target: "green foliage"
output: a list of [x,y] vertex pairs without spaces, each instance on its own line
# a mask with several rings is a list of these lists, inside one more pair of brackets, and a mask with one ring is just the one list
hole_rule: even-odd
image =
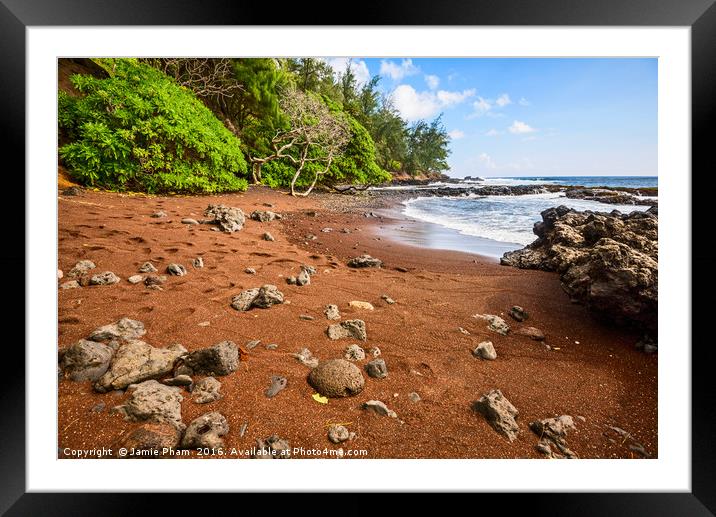
[[104,59],[99,63],[112,74],[110,78],[98,79],[90,76],[76,75],[72,77],[73,86],[84,95],[76,98],[60,92],[58,100],[60,130],[70,143],[61,147],[58,153],[74,178],[84,184],[115,190],[147,191],[151,193],[172,192],[215,192],[245,190],[247,183],[244,178],[247,168],[238,139],[190,92],[156,69],[132,59]]
[[422,120],[415,123],[408,131],[408,152],[405,165],[406,171],[413,175],[438,172],[448,169],[447,158],[449,154],[449,137],[440,116],[429,124]]

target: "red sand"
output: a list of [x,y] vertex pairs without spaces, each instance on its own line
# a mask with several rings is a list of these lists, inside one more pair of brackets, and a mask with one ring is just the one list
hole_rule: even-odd
[[[111,270],[122,278],[121,284],[59,291],[59,346],[69,345],[99,327],[125,316],[145,322],[145,341],[159,347],[178,342],[191,351],[229,339],[242,346],[251,339],[262,340],[236,373],[221,378],[223,399],[209,404],[194,404],[186,392],[181,412],[185,423],[210,410],[224,413],[232,429],[225,438],[227,448],[251,448],[257,439],[276,433],[296,448],[367,449],[369,458],[538,458],[537,437],[527,428],[530,421],[564,414],[584,416],[566,441],[581,458],[637,458],[624,440],[609,440],[607,424],[629,431],[653,457],[657,456],[657,357],[644,355],[633,348],[639,336],[597,321],[583,307],[569,303],[556,274],[508,268],[474,255],[404,246],[381,238],[380,220],[329,210],[320,198],[298,199],[263,188],[252,188],[246,194],[196,197],[154,197],[88,192],[76,197],[59,196],[59,266],[66,274],[81,258],[94,260],[98,272]],[[329,341],[324,306],[337,303],[344,319],[359,318],[366,321],[368,338],[363,347],[379,346],[390,372],[385,380],[366,377],[366,389],[354,398],[332,399],[326,405],[315,402],[306,379],[309,370],[289,355],[307,346],[319,359],[338,358],[353,340]],[[123,434],[137,426],[108,410],[125,399],[125,395],[95,393],[89,384],[61,380],[59,387],[58,446],[76,449],[111,447]],[[180,224],[182,217],[200,218],[210,202],[236,206],[248,213],[270,202],[285,219],[266,223],[247,220],[244,230],[233,234],[211,231],[210,227]],[[469,407],[473,401],[496,387],[519,409],[520,437],[510,444]],[[233,294],[268,283],[277,285],[291,303],[239,313],[229,306]],[[162,271],[171,262],[183,263],[189,271],[185,277],[170,277],[162,293],[125,281],[148,259]],[[470,317],[476,313],[501,314],[514,330],[525,324],[542,328],[552,349],[519,335],[501,336],[486,329],[484,322]],[[356,270],[346,267],[347,259],[365,252],[384,260],[384,269]],[[358,435],[354,441],[334,446],[325,435],[330,423],[342,423]],[[285,277],[296,274],[301,263],[315,265],[319,272],[305,288],[285,284]],[[364,412],[359,406],[370,398],[384,401],[405,422]],[[492,340],[499,356],[494,362],[475,359],[470,352],[482,340]],[[288,377],[288,387],[270,400],[263,395],[273,374]],[[511,305],[522,305],[531,315],[523,325],[506,315]],[[375,306],[374,312],[349,308],[350,300],[368,301]],[[202,255],[206,267],[194,270],[191,259]],[[423,400],[413,404],[406,395],[415,390]],[[275,243],[260,238],[265,230],[274,233]],[[386,293],[398,303],[389,306],[380,297]],[[167,218],[150,218],[156,210],[165,210]],[[107,405],[103,412],[90,411],[100,401]],[[243,422],[249,422],[245,437],[238,436]],[[277,351],[263,348],[269,342],[279,344]],[[257,275],[244,274],[245,267],[255,267]],[[314,233],[319,239],[305,242],[306,233]],[[315,317],[314,321],[300,320],[301,313]],[[318,210],[318,217],[306,216],[307,210]]]

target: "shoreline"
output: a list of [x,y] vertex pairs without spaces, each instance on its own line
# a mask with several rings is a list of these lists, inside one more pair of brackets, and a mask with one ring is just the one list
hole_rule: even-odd
[[[269,189],[252,187],[245,194],[187,197],[145,197],[86,191],[77,197],[59,196],[59,268],[67,272],[78,260],[93,259],[99,271],[112,270],[123,280],[117,284],[58,291],[58,345],[63,347],[87,336],[92,330],[126,316],[143,322],[148,332],[142,339],[156,348],[179,342],[191,352],[228,339],[244,347],[249,340],[261,340],[234,374],[219,377],[223,398],[209,404],[195,404],[186,392],[180,407],[185,424],[207,411],[220,411],[230,424],[225,446],[247,448],[273,433],[288,440],[292,447],[367,449],[369,458],[540,458],[529,422],[562,414],[582,417],[567,438],[570,448],[583,458],[639,458],[627,444],[609,435],[609,425],[624,429],[636,438],[652,458],[658,456],[657,413],[657,358],[634,350],[638,334],[599,322],[584,307],[570,303],[556,274],[501,266],[492,258],[474,254],[417,247],[394,241],[388,225],[412,225],[396,218],[387,201],[373,205],[336,194],[297,199]],[[328,322],[322,311],[327,304],[337,304],[344,319],[360,318],[366,322],[368,340],[361,347],[379,346],[389,371],[385,379],[366,378],[365,389],[358,395],[318,404],[306,379],[309,370],[290,355],[307,346],[320,360],[340,357],[353,340],[330,341],[325,333]],[[124,392],[96,393],[89,382],[59,382],[58,435],[60,449],[111,446],[140,424],[127,421],[109,409],[127,400]],[[249,220],[242,231],[227,235],[202,225],[181,225],[182,217],[200,217],[209,203],[240,207],[245,212],[271,209],[284,215],[283,220],[264,223]],[[469,406],[490,389],[500,389],[519,410],[517,439],[511,443],[498,434]],[[275,284],[291,303],[240,313],[228,306],[233,294],[264,284]],[[175,261],[189,266],[187,276],[169,278],[161,293],[125,281],[147,259],[161,268]],[[544,331],[551,349],[516,333],[501,337],[471,315],[478,313],[501,314],[515,330],[530,324]],[[354,441],[335,446],[326,439],[326,424],[341,422],[358,435]],[[319,270],[307,287],[287,285],[284,278],[296,274],[300,264],[311,264]],[[384,401],[403,423],[360,410],[360,404],[370,399]],[[383,260],[384,268],[359,270],[346,267],[347,259],[366,253]],[[471,355],[478,341],[492,340],[499,358],[485,362]],[[273,374],[287,377],[287,387],[272,399],[263,395]],[[505,314],[513,304],[523,306],[531,314],[527,324],[516,323]],[[372,303],[372,311],[349,306],[353,299]],[[202,255],[205,268],[191,268],[191,259]],[[167,218],[150,218],[157,209],[167,212]],[[276,238],[272,243],[261,238],[267,230]],[[407,398],[412,391],[421,395],[418,403]],[[391,305],[381,299],[385,293],[397,302]],[[245,267],[256,268],[256,275],[245,274]],[[362,213],[374,211],[378,217],[364,217]],[[248,422],[244,436],[238,431]]]

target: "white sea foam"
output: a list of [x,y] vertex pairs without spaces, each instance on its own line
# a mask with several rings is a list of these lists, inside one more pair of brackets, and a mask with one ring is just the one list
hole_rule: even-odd
[[443,226],[457,231],[462,234],[486,238],[501,242],[526,245],[534,241],[536,237],[531,230],[535,222],[541,221],[540,212],[548,208],[563,205],[579,210],[589,210],[603,212],[618,210],[624,213],[647,210],[649,206],[613,205],[579,199],[569,199],[561,193],[540,194],[515,196],[479,196],[443,197],[425,197],[413,199],[405,202],[404,214],[408,217]]

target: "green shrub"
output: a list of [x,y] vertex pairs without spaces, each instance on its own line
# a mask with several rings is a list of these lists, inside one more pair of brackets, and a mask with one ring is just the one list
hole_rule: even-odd
[[181,193],[234,191],[247,189],[247,166],[240,148],[240,141],[189,91],[158,70],[130,59],[111,60],[111,77],[102,79],[77,74],[70,79],[82,96],[74,98],[60,91],[58,102],[58,120],[63,139],[70,142],[60,148],[59,154],[73,178],[84,184],[114,190],[146,191],[152,193],[172,192]]

